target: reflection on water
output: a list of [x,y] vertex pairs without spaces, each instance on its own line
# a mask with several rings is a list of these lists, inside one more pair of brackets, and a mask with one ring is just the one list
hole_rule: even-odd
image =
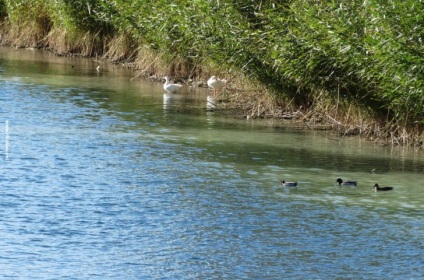
[[[234,120],[223,118],[210,107],[213,101],[205,90],[174,94],[163,94],[162,84],[132,81],[130,72],[104,65],[98,74],[94,63],[66,58],[40,57],[35,53],[8,52],[0,48],[1,82],[0,110],[2,143],[1,147],[0,230],[0,273],[7,278],[40,279],[52,278],[145,279],[332,279],[420,279],[424,273],[422,268],[424,212],[423,178],[424,162],[423,153],[403,147],[397,148],[375,146],[359,138],[340,138],[327,132],[310,132],[252,120]],[[358,180],[358,187],[339,187],[334,180],[338,178]],[[393,192],[375,193],[371,187],[376,183],[394,186]],[[285,188],[279,183],[282,178],[299,181],[298,188]]]
[[208,111],[210,111],[214,109],[215,109],[216,105],[216,98],[213,96],[207,95],[206,103],[206,107]]
[[169,110],[178,108],[178,100],[181,99],[181,96],[174,93],[164,93],[163,96],[163,106],[164,112],[167,112]]

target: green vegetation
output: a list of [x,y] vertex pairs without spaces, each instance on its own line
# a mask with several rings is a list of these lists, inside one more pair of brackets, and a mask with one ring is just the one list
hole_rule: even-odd
[[[86,55],[108,55],[114,60],[133,59],[146,54],[146,49],[158,55],[166,62],[174,65],[170,74],[198,78],[206,68],[224,71],[230,69],[258,82],[269,90],[277,103],[284,101],[297,108],[321,110],[324,115],[331,108],[331,115],[340,120],[343,113],[345,121],[352,121],[352,112],[356,111],[358,121],[365,117],[376,121],[371,130],[359,128],[360,132],[381,137],[388,136],[418,145],[423,145],[424,111],[424,37],[424,2],[420,0],[358,0],[346,1],[324,0],[183,0],[175,1],[155,0],[0,0],[0,15],[7,15],[11,29],[8,41],[20,45],[46,47],[62,53],[77,52]],[[13,42],[12,38],[22,38]]]
[[1,1],[0,2],[0,18],[4,18],[7,14],[7,12],[5,4]]

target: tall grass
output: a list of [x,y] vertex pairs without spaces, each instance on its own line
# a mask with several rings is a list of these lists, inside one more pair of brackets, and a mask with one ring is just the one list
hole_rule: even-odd
[[[323,0],[263,0],[259,1],[233,0],[181,0],[177,1],[105,0],[0,0],[0,13],[7,14],[13,26],[35,26],[41,30],[41,36],[57,39],[44,41],[50,47],[58,48],[59,42],[66,42],[68,51],[83,52],[87,55],[105,53],[119,61],[139,55],[156,53],[164,61],[174,66],[166,70],[171,74],[195,78],[204,74],[202,69],[211,68],[242,73],[251,81],[257,81],[267,88],[279,100],[285,100],[296,107],[309,108],[331,108],[339,114],[344,109],[349,120],[352,105],[365,115],[388,127],[389,135],[405,135],[405,130],[418,137],[421,142],[424,123],[424,66],[423,62],[424,0],[355,0],[347,1]],[[156,60],[152,59],[142,69],[151,69]]]
[[42,47],[42,39],[46,36],[50,27],[50,20],[48,11],[45,4],[40,1],[21,1],[3,0],[3,5],[6,9],[5,15],[9,20],[11,29],[10,32],[10,38],[13,38],[13,44],[20,46]]

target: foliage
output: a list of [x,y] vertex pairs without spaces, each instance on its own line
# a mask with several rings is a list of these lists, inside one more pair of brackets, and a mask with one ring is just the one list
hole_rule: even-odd
[[3,0],[0,0],[0,18],[2,18],[6,16],[7,16],[7,12],[6,5]]
[[22,20],[37,20],[47,17],[56,26],[107,36],[116,33],[123,33],[141,45],[145,45],[161,54],[169,61],[182,56],[190,65],[203,64],[236,69],[274,90],[276,95],[290,99],[296,104],[307,107],[318,100],[318,95],[324,92],[339,102],[351,102],[374,114],[405,125],[424,124],[424,66],[423,62],[424,0],[355,0],[347,1],[325,0],[184,0],[174,1],[156,0],[3,0],[13,23]]
[[102,8],[100,0],[50,0],[50,7],[53,7],[52,12],[52,17],[56,25],[63,26],[68,30],[69,30],[81,33],[88,32],[105,34],[114,32],[110,24],[98,18],[97,14]]
[[12,24],[19,25],[30,23],[34,23],[38,27],[42,29],[48,29],[49,21],[50,18],[49,15],[48,7],[44,1],[38,0],[24,0],[20,1],[10,0],[4,0],[4,4],[6,8],[9,19]]

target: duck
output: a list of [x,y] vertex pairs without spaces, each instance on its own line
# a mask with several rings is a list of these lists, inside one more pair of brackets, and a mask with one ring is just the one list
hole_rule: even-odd
[[393,187],[385,186],[387,187],[381,187],[376,183],[373,188],[374,188],[375,192],[382,191],[388,191],[393,190]]
[[342,182],[344,181],[340,178],[339,178],[335,181],[340,184],[338,185],[341,186],[355,186],[357,185],[357,181],[348,181]]
[[179,89],[183,86],[180,84],[173,84],[169,82],[169,80],[168,76],[165,76],[164,79],[165,79],[165,83],[164,83],[163,87],[165,91],[171,93],[175,93],[179,91]]
[[216,95],[218,94],[220,89],[224,87],[227,81],[225,80],[221,80],[216,78],[216,76],[212,76],[207,82],[207,85],[214,90],[214,95]]
[[282,186],[291,187],[295,187],[297,186],[297,182],[286,182],[284,179],[282,180],[281,181]]

